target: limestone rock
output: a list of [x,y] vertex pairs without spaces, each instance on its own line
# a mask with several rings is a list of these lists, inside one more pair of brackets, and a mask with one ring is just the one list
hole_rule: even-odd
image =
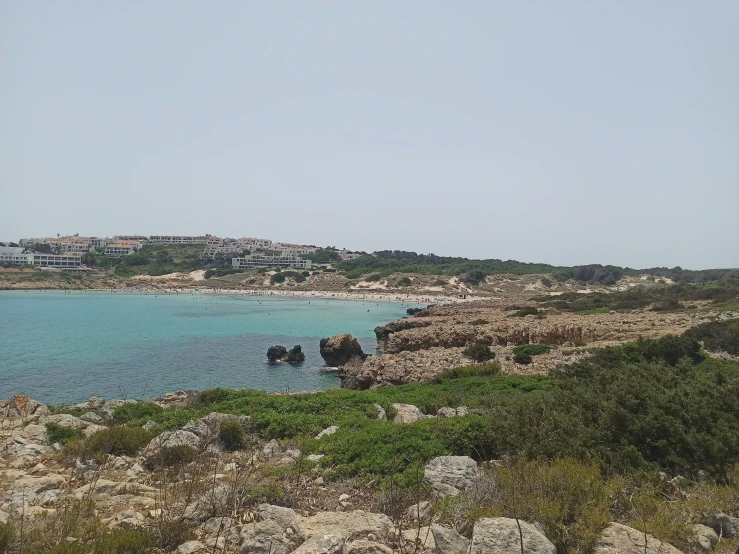
[[688,540],[696,551],[702,554],[710,554],[715,546],[718,542],[719,538],[714,530],[704,525],[697,524],[692,526],[693,534]]
[[186,446],[199,449],[203,446],[203,440],[197,435],[189,431],[182,430],[167,431],[151,440],[144,451],[147,456],[152,455],[162,448],[168,448],[180,446]]
[[473,459],[466,456],[440,456],[430,461],[427,465],[424,471],[424,480],[432,485],[433,488],[443,494],[449,494],[456,495],[459,491],[468,489],[479,476],[479,470],[477,464]]
[[[473,530],[473,535],[471,543],[471,554],[487,554],[495,552],[497,554],[521,554],[521,534],[523,537],[524,552],[528,554],[556,554],[556,548],[545,536],[530,523],[522,521],[517,523],[515,519],[505,518],[482,518],[475,523]],[[521,528],[520,534],[518,524]]]
[[80,416],[80,419],[87,422],[97,424],[101,424],[105,422],[102,417],[98,415],[94,412],[88,412]]
[[[436,548],[435,539],[428,526],[424,526],[420,527],[415,527],[403,530],[402,535],[404,541],[413,543],[417,548],[426,551],[435,551]],[[416,550],[416,548],[412,548],[411,551]]]
[[645,543],[645,536],[643,532],[612,521],[603,531],[600,536],[593,554],[683,554],[678,549],[666,543],[663,543],[651,535],[646,535],[646,546]]
[[385,411],[381,405],[375,403],[374,407],[377,415],[376,419],[383,421],[387,421],[387,416]]
[[241,535],[242,541],[239,554],[288,554],[293,551],[300,541],[291,539],[284,531],[282,526],[275,521],[270,519],[245,525],[242,529]]
[[295,511],[289,508],[272,505],[266,503],[258,505],[257,510],[262,520],[271,520],[276,522],[284,529],[291,527],[297,534],[300,527],[299,524],[299,516]]
[[736,518],[723,513],[709,514],[703,521],[704,525],[713,529],[718,536],[724,538],[730,538],[739,532],[739,518]]
[[225,421],[235,421],[244,427],[248,425],[250,420],[249,416],[238,416],[213,412],[200,419],[188,422],[180,431],[191,433],[200,438],[198,446],[191,444],[189,445],[198,448],[210,447],[211,449],[224,450],[224,445],[220,443],[219,436],[221,423]]
[[339,426],[331,426],[321,431],[314,439],[318,440],[325,436],[333,434],[339,430]]
[[358,540],[347,545],[346,554],[393,554],[394,551],[390,548],[380,543],[366,540]]
[[176,549],[177,554],[191,554],[205,550],[207,548],[206,545],[201,542],[197,541],[189,541],[178,546],[177,551]]
[[267,443],[264,447],[262,451],[262,455],[265,459],[269,459],[277,455],[280,450],[280,446],[277,440],[273,439]]
[[345,551],[344,546],[345,540],[343,536],[337,533],[332,533],[327,532],[315,534],[311,537],[299,547],[293,551],[293,554],[344,554]]
[[302,351],[302,347],[300,345],[296,345],[291,349],[289,350],[283,359],[284,362],[291,363],[299,363],[305,361],[305,355]]
[[407,508],[405,512],[405,517],[412,522],[417,521],[423,523],[428,523],[431,519],[433,515],[433,505],[428,501],[422,501]]
[[469,550],[470,540],[451,529],[448,529],[437,524],[432,524],[430,527],[439,554],[467,554]]
[[128,404],[135,404],[139,402],[137,400],[129,399],[124,400],[120,399],[114,399],[104,404],[99,410],[102,418],[107,421],[112,421],[114,416],[114,411],[119,408]]
[[348,541],[353,541],[361,539],[372,540],[385,540],[390,530],[393,526],[392,521],[386,515],[359,510],[343,512],[321,512],[309,517],[301,517],[299,523],[301,530],[309,537],[319,532],[327,530],[341,534]]
[[413,405],[394,403],[392,406],[396,413],[394,419],[394,424],[405,424],[412,423],[428,417],[421,412],[420,409]]
[[203,521],[223,513],[230,512],[230,508],[234,501],[235,490],[233,486],[226,484],[220,484],[202,494],[199,498],[187,506],[184,513],[185,518],[199,521]]
[[349,334],[342,334],[329,338],[321,339],[320,344],[320,353],[327,366],[334,367],[339,367],[344,365],[349,362],[352,358],[357,357],[363,360],[367,357],[363,352],[357,340]]
[[3,408],[0,412],[0,419],[6,418],[10,419],[19,418],[23,418],[46,415],[50,413],[48,407],[37,401],[20,394],[15,394],[10,401],[5,403]]
[[439,408],[437,412],[437,416],[441,418],[448,418],[462,416],[469,414],[469,409],[465,406],[461,406],[457,408],[445,407]]

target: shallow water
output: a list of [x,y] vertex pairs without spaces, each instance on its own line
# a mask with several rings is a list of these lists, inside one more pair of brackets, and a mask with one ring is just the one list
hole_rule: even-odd
[[[86,292],[0,291],[0,399],[19,392],[46,403],[81,402],[94,395],[106,398],[147,398],[182,389],[202,390],[218,386],[230,388],[251,388],[274,392],[324,389],[340,385],[336,375],[318,372],[322,362],[319,352],[319,339],[348,331],[358,339],[365,352],[374,353],[376,345],[373,328],[403,316],[411,304],[357,300],[225,295]],[[301,365],[269,364],[266,360],[266,349],[276,343],[289,348],[299,343],[307,357]]]

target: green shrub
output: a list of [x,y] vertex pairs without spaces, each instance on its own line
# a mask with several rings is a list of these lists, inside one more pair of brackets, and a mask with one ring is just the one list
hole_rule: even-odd
[[200,404],[207,406],[222,401],[225,397],[226,390],[219,388],[215,388],[217,389],[212,389],[201,392],[200,397]]
[[192,462],[197,459],[200,453],[197,449],[186,445],[178,445],[176,446],[159,448],[154,454],[146,458],[143,466],[150,471],[161,468],[182,467]]
[[151,552],[151,547],[155,546],[155,541],[151,534],[142,529],[115,529],[106,533],[95,541],[94,554],[147,554]]
[[16,535],[15,530],[11,523],[0,523],[0,552],[10,552],[10,548],[14,541]]
[[471,270],[463,273],[458,276],[459,281],[463,283],[477,285],[485,281],[486,276],[484,272],[480,270]]
[[408,277],[403,277],[397,281],[396,285],[400,287],[410,286],[412,283],[411,279]]
[[528,354],[514,354],[513,357],[513,361],[518,364],[525,365],[529,365],[532,361],[532,356]]
[[499,375],[501,371],[501,366],[499,362],[496,361],[468,366],[463,366],[450,369],[441,374],[434,382],[439,382],[444,379],[456,379],[470,377],[491,377]]
[[276,273],[270,277],[270,282],[271,284],[275,284],[284,283],[286,279],[285,275],[281,273]]
[[495,359],[495,352],[492,351],[489,345],[479,342],[475,342],[467,347],[462,353],[466,357],[480,363]]
[[371,282],[379,281],[381,279],[381,275],[378,273],[368,275],[365,279],[366,281]]
[[739,319],[718,322],[708,322],[699,325],[686,331],[683,336],[692,338],[703,342],[706,349],[712,351],[724,351],[733,355],[739,355]]
[[548,345],[536,344],[525,344],[514,347],[512,351],[514,355],[523,355],[534,356],[548,353],[552,348],[552,347]]
[[550,279],[546,278],[543,278],[539,281],[541,281],[542,285],[548,288],[552,287],[553,283]]
[[448,285],[448,282],[444,280],[440,279],[438,279],[432,284],[435,286],[444,286]]
[[230,420],[220,422],[219,440],[223,443],[226,450],[231,451],[239,450],[245,447],[246,443],[246,435],[243,426],[238,421]]
[[524,317],[530,315],[539,315],[543,313],[535,307],[527,306],[529,307],[524,307],[519,309],[509,317]]
[[148,444],[152,437],[147,431],[141,428],[135,428],[124,426],[114,426],[96,433],[85,439],[83,443],[84,450],[89,458],[100,458],[109,455],[119,456],[123,455],[132,456],[136,455],[139,449]]
[[128,403],[118,407],[114,410],[113,417],[114,421],[120,423],[128,423],[133,421],[142,420],[144,421],[157,419],[163,412],[163,408],[157,404],[140,402],[142,403]]
[[53,422],[48,422],[45,426],[47,430],[47,435],[49,444],[59,443],[59,444],[63,445],[75,440],[81,439],[84,435],[81,429],[74,429],[67,427],[65,427]]
[[479,318],[470,322],[471,325],[475,326],[480,325],[489,324],[489,321],[484,319]]
[[646,361],[648,362],[661,361],[675,367],[682,358],[688,358],[694,362],[701,361],[705,357],[701,352],[701,346],[695,338],[688,336],[667,335],[656,340],[648,339],[640,339],[633,343],[628,343],[617,347],[624,359],[634,362]]

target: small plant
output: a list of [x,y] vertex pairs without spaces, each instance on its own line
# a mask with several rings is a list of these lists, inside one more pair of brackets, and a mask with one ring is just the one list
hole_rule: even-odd
[[465,349],[462,353],[465,356],[479,363],[486,362],[495,358],[495,354],[488,345],[480,342],[476,342]]
[[0,552],[10,552],[10,547],[14,541],[15,537],[15,530],[13,526],[9,523],[0,523]]
[[489,321],[484,319],[479,318],[470,322],[471,325],[475,326],[480,325],[489,324]]
[[546,278],[542,278],[540,281],[543,286],[548,288],[552,287],[553,283],[550,279]]
[[216,403],[222,401],[225,393],[224,389],[219,388],[215,388],[217,389],[212,389],[201,392],[200,397],[200,403],[203,405],[211,405]]
[[82,430],[65,427],[53,422],[50,422],[45,425],[47,430],[47,435],[49,444],[53,444],[57,443],[64,445],[74,440],[78,440],[84,436]]
[[371,282],[379,281],[381,279],[381,275],[378,273],[368,275],[365,279],[366,281]]
[[529,365],[532,361],[532,356],[528,354],[515,354],[513,357],[513,361],[518,364],[525,365]]
[[543,313],[535,307],[527,306],[520,309],[513,313],[510,317],[524,317],[530,315],[535,315],[537,316]]
[[146,459],[143,466],[150,471],[161,468],[182,467],[197,459],[199,452],[195,448],[185,445],[180,445],[176,446],[159,448],[156,453]]
[[134,456],[138,450],[147,444],[151,439],[151,435],[145,430],[141,428],[133,428],[125,426],[115,426],[96,433],[85,439],[83,443],[84,452],[88,458],[94,458],[98,459],[103,458],[108,455],[121,456],[121,455]]
[[524,355],[533,356],[545,354],[549,352],[553,348],[549,345],[535,344],[525,344],[514,347],[512,351],[514,355]]
[[281,273],[276,273],[270,277],[270,282],[271,284],[275,284],[284,283],[286,279],[285,275]]
[[231,451],[239,450],[245,447],[246,443],[245,437],[246,437],[244,429],[238,421],[229,420],[220,422],[219,439],[223,444],[226,450]]

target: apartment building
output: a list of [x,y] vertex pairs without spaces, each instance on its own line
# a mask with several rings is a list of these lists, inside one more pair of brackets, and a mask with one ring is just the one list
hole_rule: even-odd
[[0,246],[0,265],[12,265],[16,266],[27,265],[32,265],[32,258],[29,253],[24,253],[25,249],[26,248],[20,247]]
[[136,241],[142,244],[146,243],[150,240],[147,236],[135,235],[117,235],[113,237],[115,242],[126,241]]
[[300,255],[304,255],[313,254],[317,251],[317,248],[307,246],[303,245],[284,243],[273,243],[273,250],[278,250],[284,254]]
[[33,265],[41,267],[58,268],[81,267],[81,256],[78,254],[48,254],[28,252],[22,247],[0,247],[0,265],[13,265],[17,266],[28,265]]
[[312,266],[311,260],[304,259],[298,256],[290,254],[284,254],[280,256],[272,256],[256,253],[236,258],[232,258],[232,267],[239,269],[246,269],[264,267],[273,267],[299,269],[310,269]]
[[355,259],[361,256],[361,254],[355,252],[349,251],[345,249],[342,249],[338,251],[338,252],[342,260],[348,260]]
[[148,238],[150,243],[181,244],[206,244],[210,237],[208,235],[202,236],[191,236],[153,235]]
[[107,245],[104,251],[104,255],[118,256],[131,254],[137,251],[142,245],[141,241],[127,240],[119,240]]

